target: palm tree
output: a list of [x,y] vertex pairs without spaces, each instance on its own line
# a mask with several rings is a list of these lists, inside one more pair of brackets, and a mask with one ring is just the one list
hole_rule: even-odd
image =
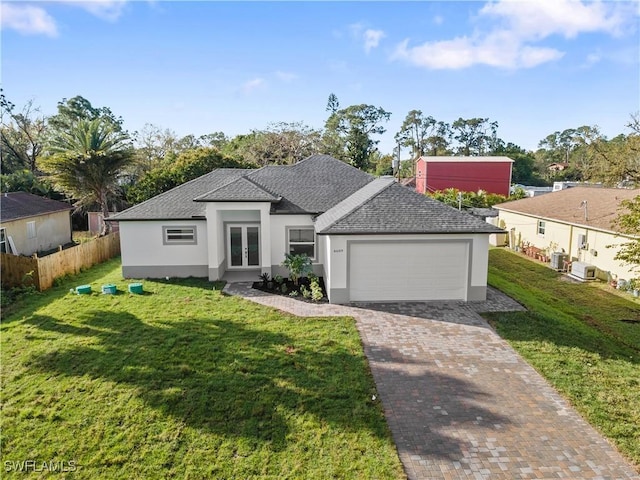
[[[85,206],[95,202],[99,205],[104,218],[109,216],[108,197],[116,192],[119,172],[133,160],[133,151],[128,134],[118,130],[110,123],[101,118],[90,120],[79,119],[69,127],[68,131],[60,132],[49,142],[48,155],[42,159],[40,167],[63,192],[77,201],[76,206]],[[103,222],[102,236],[111,230],[108,222]]]

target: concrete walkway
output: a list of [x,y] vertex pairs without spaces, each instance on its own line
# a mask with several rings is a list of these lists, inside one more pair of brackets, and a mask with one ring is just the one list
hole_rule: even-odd
[[576,413],[574,409],[475,312],[520,310],[521,306],[495,290],[490,290],[487,302],[468,304],[457,302],[337,305],[307,303],[294,299],[253,290],[250,283],[226,284],[225,292],[301,316],[323,316],[346,315],[355,317],[383,407],[408,479],[640,479],[634,470],[612,446]]

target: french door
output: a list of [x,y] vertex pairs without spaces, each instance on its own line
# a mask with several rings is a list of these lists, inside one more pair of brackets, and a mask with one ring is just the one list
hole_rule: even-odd
[[260,267],[260,231],[259,224],[229,224],[227,227],[227,250],[228,268],[232,269],[236,269],[256,267]]

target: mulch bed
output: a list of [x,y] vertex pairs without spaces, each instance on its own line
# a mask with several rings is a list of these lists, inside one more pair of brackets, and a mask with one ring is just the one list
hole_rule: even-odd
[[[285,296],[312,303],[328,303],[328,299],[326,293],[324,281],[322,277],[317,278],[323,293],[323,297],[319,302],[315,302],[310,298],[303,297],[300,289],[303,285],[310,289],[310,283],[309,278],[300,278],[297,286],[287,278],[284,278],[281,284],[271,280],[272,288],[268,288],[262,281],[254,282],[251,288],[276,295]],[[289,294],[293,291],[299,292],[297,296],[292,296]],[[286,290],[283,294],[282,285],[286,285]]]

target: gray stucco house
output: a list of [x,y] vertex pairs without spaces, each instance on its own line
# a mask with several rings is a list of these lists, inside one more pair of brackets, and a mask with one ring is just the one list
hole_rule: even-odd
[[482,300],[486,298],[489,235],[503,230],[401,186],[391,178],[376,178],[327,155],[313,155],[293,165],[264,167],[256,170],[238,169],[218,169],[110,217],[120,223],[123,276],[130,278],[149,278],[198,276],[216,280],[237,272],[265,273],[286,275],[287,271],[281,266],[285,252],[305,253],[312,258],[315,272],[324,278],[331,303],[366,301]]

